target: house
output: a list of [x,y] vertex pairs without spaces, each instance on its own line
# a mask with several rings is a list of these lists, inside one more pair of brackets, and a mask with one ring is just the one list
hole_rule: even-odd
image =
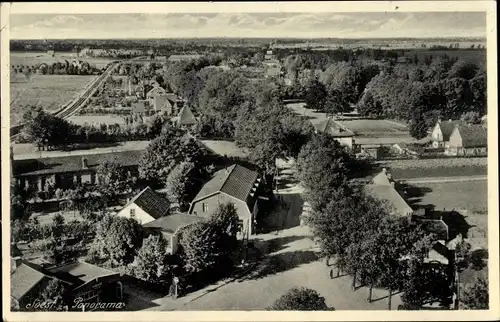
[[142,225],[147,232],[152,233],[161,233],[168,242],[167,250],[171,254],[175,254],[178,249],[178,239],[180,231],[184,228],[188,226],[197,222],[205,220],[206,218],[197,216],[179,213],[166,216],[162,217]]
[[369,159],[373,159],[377,160],[381,158],[383,154],[383,150],[382,145],[378,144],[364,144],[360,145],[356,145],[358,146],[360,151],[359,154],[361,156]]
[[94,265],[84,262],[75,262],[48,269],[43,268],[27,261],[20,261],[11,275],[11,298],[15,305],[22,311],[29,309],[29,304],[33,304],[51,280],[58,280],[65,285],[66,291],[63,297],[69,305],[67,309],[71,310],[90,311],[99,309],[98,303],[121,303],[114,308],[123,308],[123,287],[119,273],[104,269]]
[[318,123],[313,123],[314,128],[316,133],[321,132],[326,133],[331,136],[337,141],[341,144],[350,148],[354,147],[353,146],[354,140],[354,133],[333,120],[331,117],[326,120],[322,121]]
[[178,126],[193,126],[197,124],[197,120],[191,110],[187,105],[184,105],[176,117],[172,118],[172,121]]
[[270,49],[271,50],[267,50],[265,55],[264,56],[264,60],[267,61],[276,60],[277,58],[276,54],[275,56],[272,50]]
[[407,156],[415,156],[419,154],[417,152],[412,150],[410,146],[410,145],[405,142],[400,142],[392,145],[392,150],[398,154],[400,155]]
[[445,153],[448,155],[467,156],[484,155],[487,153],[488,136],[486,127],[481,124],[475,124],[473,125],[456,125],[451,133],[449,141],[445,148]]
[[460,124],[460,121],[452,121],[451,119],[448,121],[441,121],[439,118],[436,124],[431,131],[430,136],[432,143],[432,148],[444,148],[446,144],[449,140],[452,132],[456,124]]
[[143,151],[138,150],[136,151],[125,151],[113,153],[106,153],[82,155],[76,155],[35,159],[12,160],[12,169],[14,178],[22,188],[33,189],[37,191],[43,191],[47,182],[53,182],[54,188],[71,189],[78,185],[99,183],[96,171],[99,165],[108,161],[115,161],[119,163],[124,170],[129,172],[133,176],[138,175],[138,164]]
[[157,86],[155,87],[153,87],[146,95],[146,100],[148,100],[151,107],[153,104],[153,100],[155,96],[162,95],[166,94],[166,90],[164,88]]
[[130,219],[134,219],[141,224],[145,224],[168,215],[170,208],[170,203],[156,192],[149,187],[146,187],[127,203],[116,215]]
[[370,195],[386,203],[387,204],[392,215],[411,218],[413,210],[399,192],[400,188],[397,182],[393,179],[391,174],[384,168],[381,172],[372,179],[369,184],[365,185],[365,191]]
[[242,166],[238,165],[233,165],[216,172],[212,178],[201,189],[191,203],[189,210],[189,214],[203,217],[208,217],[217,209],[219,205],[230,203],[234,204],[243,229],[243,236],[249,236],[253,234],[258,214],[260,187],[261,180],[258,173]]
[[167,94],[162,94],[154,96],[152,105],[155,111],[160,112],[164,112],[168,114],[166,115],[171,115],[178,112],[179,107],[182,105],[182,102],[176,94],[172,93],[165,93]]

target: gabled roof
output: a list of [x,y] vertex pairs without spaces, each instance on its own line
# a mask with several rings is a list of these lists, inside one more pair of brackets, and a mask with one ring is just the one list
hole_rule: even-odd
[[148,228],[159,228],[162,232],[175,233],[178,229],[183,227],[194,223],[200,221],[207,219],[205,218],[186,214],[182,214],[178,213],[180,214],[175,214],[168,216],[163,217],[147,223],[142,226]]
[[193,125],[197,123],[197,121],[194,115],[190,109],[187,105],[184,105],[178,114],[177,119],[178,124],[183,125]]
[[131,204],[135,204],[152,217],[156,219],[160,218],[169,214],[170,204],[167,199],[164,198],[154,191],[149,187],[147,187],[144,189],[132,199],[130,201],[124,208]]
[[411,214],[413,210],[407,203],[401,195],[391,186],[384,185],[366,184],[365,187],[365,191],[372,196],[382,201],[386,201],[392,209],[396,215],[403,216],[407,216]]
[[158,86],[153,88],[147,93],[147,97],[163,94],[164,94],[167,92],[161,87]]
[[334,137],[354,137],[354,133],[340,125],[331,118],[326,119],[328,120],[324,120],[318,123],[313,123],[314,128],[318,131],[326,133]]
[[218,171],[213,176],[202,188],[194,199],[192,203],[218,192],[223,192],[239,200],[246,202],[247,198],[252,191],[258,179],[258,173],[247,168],[237,165],[233,165],[229,167]]
[[49,270],[53,275],[59,279],[67,282],[71,284],[73,288],[77,288],[97,278],[108,276],[119,276],[120,274],[116,272],[102,268],[92,264],[84,262],[77,261],[72,263],[63,265]]
[[443,137],[443,141],[449,141],[450,136],[455,126],[461,124],[461,122],[459,121],[443,121],[439,123],[438,123],[440,127]]
[[487,147],[487,140],[488,136],[487,133],[487,129],[483,125],[477,124],[472,125],[460,125],[457,129],[462,139],[462,146],[466,148],[473,147]]
[[379,174],[372,178],[371,183],[376,185],[380,185],[391,186],[393,182],[396,182],[394,180],[387,175],[386,171],[381,171]]
[[51,277],[46,275],[35,268],[35,265],[30,265],[26,262],[22,262],[15,270],[11,275],[11,296],[18,300],[22,299],[31,290],[45,279],[50,279]]
[[20,176],[72,172],[83,170],[82,163],[82,157],[87,160],[88,169],[96,169],[98,165],[108,161],[115,161],[123,166],[131,166],[138,165],[140,159],[143,151],[139,150],[132,150],[128,151],[124,151],[111,153],[105,153],[81,155],[76,155],[60,157],[54,157],[38,159],[13,160],[13,172],[15,176]]

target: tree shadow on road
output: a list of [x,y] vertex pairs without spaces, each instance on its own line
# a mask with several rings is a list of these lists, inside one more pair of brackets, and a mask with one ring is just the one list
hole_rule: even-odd
[[268,233],[274,231],[292,228],[300,225],[300,218],[304,201],[299,193],[292,193],[290,194],[285,194],[277,195],[276,197],[278,201],[271,212],[266,216],[260,219],[258,225],[258,233]]
[[318,260],[318,256],[316,252],[308,250],[301,251],[287,252],[277,254],[270,256],[258,267],[251,273],[244,278],[253,280],[263,278],[272,275],[290,270],[299,266],[303,264],[307,264]]
[[260,239],[254,240],[254,244],[256,248],[258,248],[261,254],[264,255],[270,254],[285,249],[287,244],[289,244],[295,241],[300,240],[307,237],[301,236],[286,236],[284,237],[280,237],[266,240]]

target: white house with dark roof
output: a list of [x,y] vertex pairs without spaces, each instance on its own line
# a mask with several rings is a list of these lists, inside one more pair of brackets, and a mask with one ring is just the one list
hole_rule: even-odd
[[116,215],[130,219],[134,219],[141,224],[146,224],[162,217],[168,216],[170,209],[170,203],[156,192],[149,187],[146,187],[126,204]]
[[437,122],[432,129],[429,136],[432,142],[432,146],[435,148],[444,148],[447,143],[449,142],[451,133],[456,125],[461,123],[460,121],[456,121],[450,120],[446,121],[442,121],[439,118]]
[[234,204],[235,208],[243,226],[243,234],[250,236],[253,232],[254,223],[257,218],[259,193],[261,180],[258,173],[245,167],[238,165],[233,165],[216,172],[213,176],[201,189],[191,203],[189,210],[189,214],[203,217],[208,217],[221,205],[230,203]]
[[148,100],[150,106],[153,106],[154,102],[154,98],[155,96],[164,95],[166,94],[166,90],[163,88],[159,86],[154,86],[146,95],[146,100]]

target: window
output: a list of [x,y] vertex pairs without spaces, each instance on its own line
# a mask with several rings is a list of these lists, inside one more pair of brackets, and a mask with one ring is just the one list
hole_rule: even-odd
[[135,209],[130,209],[130,216],[131,218],[135,218]]
[[208,205],[206,203],[202,203],[202,211],[204,212],[208,212]]

